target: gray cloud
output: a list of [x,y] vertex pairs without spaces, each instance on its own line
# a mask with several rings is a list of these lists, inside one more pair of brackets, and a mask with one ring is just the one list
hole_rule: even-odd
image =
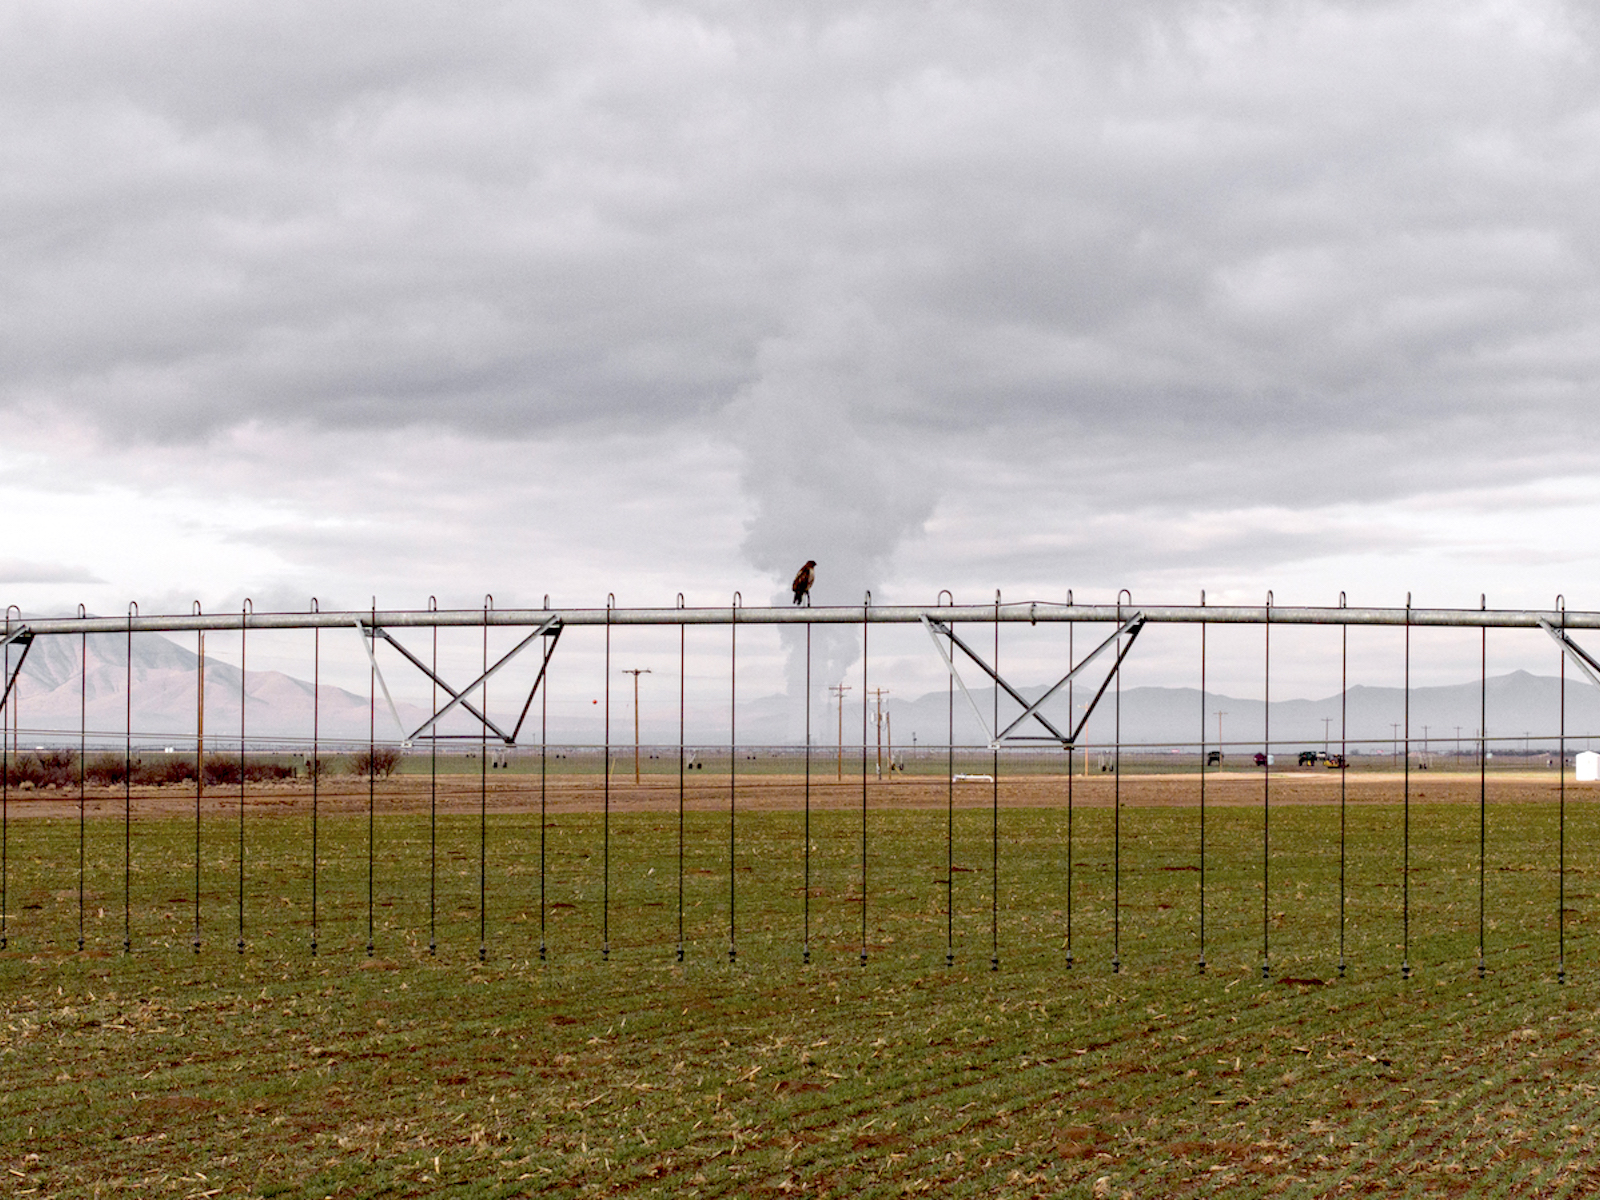
[[42,562],[11,558],[0,558],[0,583],[13,584],[52,583],[104,583],[93,572],[81,566],[52,562]]
[[[1514,7],[1417,3],[743,6],[625,3],[481,7],[442,14],[425,6],[162,7],[15,5],[0,20],[0,142],[11,165],[0,207],[9,267],[0,287],[0,410],[99,433],[107,446],[167,446],[186,472],[238,464],[240,430],[341,439],[404,431],[486,445],[522,442],[597,463],[617,436],[731,447],[746,509],[692,526],[687,540],[730,537],[774,589],[807,557],[819,559],[818,599],[848,601],[891,580],[942,513],[1001,513],[953,574],[977,575],[1044,554],[1104,563],[1107,573],[1149,557],[1263,570],[1300,560],[1298,527],[1202,529],[1217,513],[1303,512],[1598,466],[1581,445],[1551,449],[1551,430],[1590,414],[1600,365],[1595,26],[1578,7],[1547,0]],[[651,498],[694,510],[691,482],[592,473],[571,525],[617,557],[633,552],[617,528]],[[487,551],[459,532],[473,521],[441,498],[475,469],[461,453],[427,479],[427,569],[480,576]],[[243,534],[313,564],[339,560],[358,534],[294,519]],[[1041,506],[1084,519],[1073,540],[1032,544],[1005,523]],[[1324,535],[1321,555],[1410,536],[1382,529]],[[379,528],[370,541],[402,556],[416,540]],[[506,474],[507,495],[537,498]]]

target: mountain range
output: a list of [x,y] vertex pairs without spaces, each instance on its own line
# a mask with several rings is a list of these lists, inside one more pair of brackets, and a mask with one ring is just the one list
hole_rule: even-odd
[[[86,726],[103,740],[120,742],[129,713],[127,643],[121,635],[92,635],[86,639],[87,669],[80,667],[79,638],[42,636],[33,643],[14,700],[22,727],[44,741],[76,740],[81,706]],[[1408,715],[1414,749],[1469,749],[1486,706],[1488,736],[1506,750],[1554,746],[1560,723],[1560,681],[1521,670],[1488,678],[1485,696],[1478,681],[1411,689]],[[1232,750],[1257,748],[1263,742],[1265,709],[1261,700],[1210,693],[1202,704],[1199,689],[1142,686],[1121,692],[1120,729],[1123,743],[1159,746],[1218,744],[1218,712],[1222,713],[1221,740]],[[1270,716],[1273,746],[1337,747],[1342,729],[1354,752],[1389,753],[1405,728],[1407,699],[1401,688],[1357,686],[1324,698],[1273,700]],[[132,723],[139,741],[192,741],[196,726],[196,653],[164,637],[142,635],[134,641]],[[244,677],[248,734],[252,740],[304,741],[311,735],[314,690],[310,682],[278,671],[251,671]],[[912,698],[889,697],[883,702],[887,739],[897,746],[945,744],[951,720],[950,696],[943,689]],[[740,700],[738,720],[739,741],[748,745],[800,744],[804,739],[804,707],[794,696],[772,694]],[[369,731],[369,697],[326,684],[315,690],[320,737],[331,742],[365,742]],[[212,658],[206,664],[206,725],[208,739],[238,737],[241,671]],[[954,738],[961,745],[985,744],[994,707],[993,689],[972,689],[970,701],[958,688],[954,697]],[[1566,734],[1575,741],[1600,736],[1600,688],[1569,675],[1566,700]],[[602,720],[594,711],[552,704],[550,741],[592,745],[602,740]],[[693,705],[686,737],[699,745],[727,740],[726,712]],[[1108,690],[1090,717],[1079,744],[1109,744],[1118,728],[1114,693]],[[677,723],[646,715],[641,732],[646,743],[671,744],[677,740]],[[813,719],[813,744],[832,745],[837,737],[837,714],[819,704]],[[1069,728],[1069,701],[1063,690],[1040,711],[1061,730]],[[845,744],[859,744],[862,726],[860,703],[845,702]],[[632,741],[626,700],[613,710],[612,742]],[[426,709],[401,701],[395,706],[409,731],[427,718]],[[394,720],[380,696],[376,736],[391,740],[397,735]],[[1022,711],[1012,699],[1003,696],[999,715],[1003,727]],[[1017,732],[1043,736],[1047,731],[1031,720]],[[1036,687],[1017,689],[1030,703],[1045,692]],[[1071,698],[1078,707],[1094,693],[1086,686]],[[874,709],[868,738],[876,740]]]

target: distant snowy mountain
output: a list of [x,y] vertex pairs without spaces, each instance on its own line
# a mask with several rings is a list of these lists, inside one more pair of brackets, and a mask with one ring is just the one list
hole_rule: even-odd
[[[1526,734],[1531,746],[1553,745],[1560,725],[1560,679],[1518,671],[1487,679],[1486,725],[1482,715],[1484,701],[1479,682],[1411,689],[1409,727],[1416,747],[1426,738],[1433,751],[1454,749],[1458,732],[1464,748],[1483,724],[1490,738],[1513,739],[1519,748]],[[1208,693],[1203,710],[1199,689],[1140,687],[1121,692],[1121,737],[1125,743],[1174,744],[1217,743],[1217,711],[1223,711],[1222,738],[1231,745],[1256,746],[1264,739],[1266,709],[1262,701]],[[1337,743],[1343,728],[1349,741],[1390,747],[1398,725],[1403,738],[1406,719],[1406,692],[1399,688],[1357,686],[1348,689],[1342,715],[1340,694],[1316,700],[1274,700],[1270,710],[1272,742],[1320,748],[1325,738]],[[914,731],[922,744],[944,744],[949,720],[948,695],[940,691],[892,706],[895,744],[908,744]],[[1600,737],[1600,687],[1568,677],[1566,719],[1568,738]],[[1099,743],[1112,742],[1116,723],[1114,695],[1108,690],[1089,720],[1082,741]],[[986,737],[966,698],[957,690],[955,698],[956,742],[980,742]],[[1068,729],[1069,709],[1065,691],[1045,706],[1044,715],[1059,728]],[[992,721],[994,689],[973,689],[972,697],[988,723]],[[1002,728],[1023,710],[1005,696],[999,709]],[[1081,704],[1094,696],[1092,687],[1075,689],[1074,704]],[[1030,701],[1043,694],[1044,688],[1018,688]],[[1017,731],[1044,735],[1045,731],[1030,719],[1033,728]]]
[[[123,635],[97,634],[83,639],[67,636],[37,637],[28,653],[13,697],[22,729],[76,734],[81,720],[91,733],[120,742],[129,721],[127,640]],[[193,741],[197,725],[197,654],[164,637],[144,633],[133,639],[131,720],[135,738],[146,741],[168,738]],[[246,728],[248,737],[291,740],[311,738],[314,691],[310,683],[276,671],[248,671],[245,683]],[[205,721],[208,740],[237,739],[240,726],[240,669],[209,658],[205,670]],[[369,698],[326,684],[317,690],[319,731],[325,740],[366,740],[369,728]],[[380,708],[379,737],[394,737],[394,722],[385,707]],[[428,714],[401,705],[401,717],[419,724]]]

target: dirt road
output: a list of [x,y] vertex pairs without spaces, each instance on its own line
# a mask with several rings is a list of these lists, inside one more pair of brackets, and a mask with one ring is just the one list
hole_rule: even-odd
[[[1338,804],[1340,775],[1319,770],[1275,773],[1265,785],[1261,775],[1231,772],[1207,775],[1204,794],[1208,805],[1260,805],[1265,791],[1272,805]],[[443,812],[476,811],[486,794],[477,776],[440,775],[435,794],[426,775],[376,780],[370,798],[380,812],[425,812],[435,800]],[[89,788],[84,795],[84,813],[91,818],[120,818],[127,807],[137,819],[193,814],[196,805],[193,784],[136,789],[126,799],[121,788]],[[1127,807],[1196,806],[1200,798],[1200,775],[1123,775],[1119,798]],[[943,778],[909,778],[867,782],[868,807],[943,808],[951,799],[951,786]],[[736,801],[741,810],[797,810],[806,803],[805,781],[799,776],[753,775],[738,778]],[[659,778],[641,783],[612,779],[609,806],[617,812],[675,810],[680,796],[676,777]],[[311,812],[314,797],[309,781],[249,784],[243,802],[251,813],[293,815]],[[1477,803],[1480,794],[1476,773],[1413,772],[1409,795],[1413,803]],[[1068,802],[1069,782],[1064,776],[1029,776],[1000,779],[998,796],[1001,807],[1063,806]],[[1488,777],[1487,794],[1491,803],[1553,801],[1560,785],[1554,772],[1499,772]],[[605,781],[596,777],[551,775],[543,799],[549,811],[595,811],[606,805]],[[80,797],[72,790],[10,791],[7,807],[9,819],[78,817]],[[491,776],[486,787],[487,808],[496,813],[539,811],[541,783],[536,775]],[[1359,805],[1400,802],[1406,785],[1401,773],[1360,772],[1346,777],[1346,802]],[[341,777],[321,783],[315,799],[320,812],[332,813],[366,811],[369,787],[363,778]],[[812,779],[809,802],[817,809],[858,808],[862,801],[861,780]],[[684,807],[695,812],[726,809],[730,798],[727,776],[703,776],[685,784]],[[1101,775],[1071,780],[1071,803],[1086,807],[1109,806],[1118,791],[1115,778]],[[953,785],[954,804],[964,808],[989,806],[995,797],[991,782],[968,779]],[[236,788],[207,788],[202,800],[202,813],[236,812],[241,798]],[[1573,802],[1600,799],[1600,785],[1575,783],[1567,777],[1566,797]]]

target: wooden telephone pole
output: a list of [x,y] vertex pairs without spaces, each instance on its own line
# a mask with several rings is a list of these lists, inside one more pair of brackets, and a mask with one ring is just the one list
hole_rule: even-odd
[[883,771],[884,715],[882,705],[883,696],[889,694],[888,689],[875,688],[869,690],[875,701],[875,720],[877,739],[876,772],[878,778],[882,779]]
[[634,693],[634,724],[635,740],[634,755],[635,781],[636,785],[640,783],[640,753],[639,749],[640,739],[639,704],[639,675],[646,673],[654,673],[649,669],[624,669],[622,673],[633,675]]
[[836,699],[838,711],[838,780],[842,783],[842,711],[844,696],[851,689],[851,685],[842,684],[829,686],[830,695]]

